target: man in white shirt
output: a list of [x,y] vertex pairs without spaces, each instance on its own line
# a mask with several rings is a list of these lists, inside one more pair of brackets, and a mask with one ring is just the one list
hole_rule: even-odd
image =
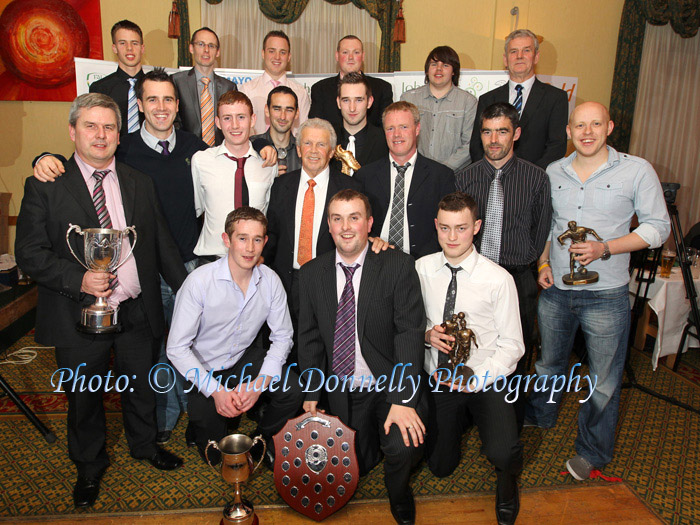
[[266,114],[264,110],[269,92],[274,88],[281,85],[291,88],[298,97],[298,113],[294,121],[293,130],[294,135],[298,131],[299,125],[307,119],[310,107],[310,99],[305,87],[297,82],[288,78],[286,72],[291,56],[289,38],[283,31],[273,30],[266,35],[263,42],[262,56],[264,64],[264,72],[262,76],[251,80],[241,85],[240,90],[248,96],[253,104],[254,112],[257,117],[254,127],[255,134],[262,134],[267,130],[270,124],[270,119]]
[[[514,524],[519,510],[517,479],[522,467],[522,445],[519,440],[515,412],[504,386],[524,352],[524,348],[515,283],[511,275],[501,267],[477,253],[472,240],[481,228],[476,201],[467,194],[456,192],[446,196],[440,201],[435,222],[442,251],[419,259],[416,263],[427,316],[425,370],[430,376],[429,416],[426,436],[427,462],[432,473],[439,477],[449,476],[459,464],[461,436],[465,429],[466,413],[470,413],[478,428],[484,452],[495,468],[497,477],[496,515],[499,524]],[[452,373],[446,368],[446,356],[455,338],[447,334],[441,324],[463,311],[467,327],[475,333],[467,362]]]
[[219,98],[216,125],[223,132],[224,141],[221,145],[196,153],[192,158],[192,173],[195,195],[195,207],[198,216],[205,214],[203,228],[194,251],[201,259],[214,260],[226,254],[226,247],[220,235],[220,226],[230,211],[244,205],[255,207],[265,213],[269,200],[271,186],[277,174],[277,166],[263,168],[263,160],[253,147],[249,139],[251,128],[255,121],[252,104],[245,94],[231,90]]

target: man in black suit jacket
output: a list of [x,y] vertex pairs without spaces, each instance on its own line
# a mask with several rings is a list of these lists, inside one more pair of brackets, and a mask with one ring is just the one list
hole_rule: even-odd
[[200,97],[205,85],[201,78],[209,78],[208,90],[212,99],[215,117],[219,97],[229,90],[238,90],[235,83],[214,73],[216,59],[220,56],[219,39],[215,32],[207,27],[203,27],[194,32],[191,39],[189,49],[193,57],[194,67],[187,71],[182,71],[174,74],[173,79],[178,90],[179,98],[179,118],[182,129],[193,133],[207,142],[209,146],[220,145],[223,140],[223,135],[220,129],[214,126],[214,140],[210,142],[202,136],[202,123],[200,105]]
[[[128,20],[123,20],[114,24],[111,30],[112,49],[117,57],[118,67],[115,72],[100,79],[89,86],[89,92],[94,93],[101,93],[109,96],[116,102],[120,109],[123,124],[120,132],[123,137],[131,131],[138,130],[144,118],[144,114],[134,107],[139,119],[132,119],[132,129],[129,129],[128,107],[129,103],[129,92],[133,89],[135,98],[135,82],[144,75],[141,64],[144,47],[142,31],[139,26]],[[134,105],[138,104],[134,98]]]
[[[327,121],[319,119],[309,119],[300,126],[297,147],[303,168],[277,177],[272,186],[267,214],[268,222],[268,241],[263,252],[264,262],[278,273],[287,293],[293,324],[296,329],[299,309],[298,271],[302,265],[315,256],[331,251],[335,246],[327,227],[327,203],[334,194],[341,190],[349,188],[361,190],[361,184],[352,178],[330,168],[329,164],[336,142],[336,133]],[[313,181],[314,206],[310,217],[303,213],[304,201]],[[300,246],[300,236],[305,223],[312,231],[309,247]]]
[[[309,118],[322,118],[329,121],[337,129],[342,128],[342,117],[336,101],[339,81],[347,74],[353,72],[361,72],[364,59],[364,53],[362,41],[354,35],[347,35],[338,42],[337,50],[335,56],[340,71],[338,75],[324,79],[314,84],[311,89],[311,107],[309,113]],[[368,116],[369,122],[380,128],[382,124],[381,119],[383,111],[393,100],[393,89],[389,83],[376,77],[366,76],[371,87],[371,91],[374,97],[374,105],[369,109]]]
[[[124,376],[128,382],[121,394],[126,435],[132,457],[149,460],[157,468],[169,470],[182,466],[182,460],[156,445],[155,394],[149,384],[149,371],[155,362],[156,342],[165,328],[161,301],[159,271],[173,289],[179,288],[187,273],[161,213],[151,179],[114,160],[120,123],[119,108],[113,100],[103,94],[85,94],[74,100],[69,117],[71,139],[75,142],[76,154],[67,162],[65,175],[50,184],[45,184],[32,177],[28,179],[17,223],[16,255],[18,263],[38,284],[36,340],[43,344],[55,346],[57,363],[67,379],[60,384],[68,398],[68,434],[69,456],[77,466],[78,476],[73,495],[76,507],[91,506],[98,496],[100,477],[109,464],[106,448],[105,418],[101,390],[81,389],[79,376],[84,375],[86,386],[93,376],[106,377],[109,369],[110,349],[114,348],[115,376]],[[66,233],[70,223],[89,228],[135,226],[138,237],[132,256],[116,273],[85,271],[72,255],[66,243]],[[119,306],[120,333],[90,335],[77,330],[82,307],[92,304],[96,297],[106,297],[111,306]],[[100,220],[93,199],[109,213]],[[84,248],[75,239],[78,257],[84,258]],[[71,376],[78,380],[78,384],[67,381]],[[117,277],[118,284],[109,281]]]
[[527,29],[513,31],[506,39],[504,58],[504,64],[509,74],[509,80],[506,84],[486,93],[479,98],[470,147],[471,161],[475,162],[483,158],[484,152],[480,136],[481,113],[489,106],[496,102],[505,102],[514,105],[520,112],[521,136],[515,144],[515,154],[519,157],[535,164],[544,169],[552,162],[558,160],[566,155],[567,144],[566,127],[568,119],[568,98],[566,92],[553,86],[541,82],[535,77],[534,68],[539,58],[539,44],[535,35]]
[[[416,106],[403,100],[390,105],[384,112],[384,130],[389,150],[389,155],[360,169],[354,177],[362,183],[365,194],[369,197],[375,218],[372,229],[372,234],[380,237],[416,258],[438,251],[439,247],[433,221],[437,213],[438,204],[443,196],[455,191],[455,176],[451,169],[417,153],[417,140],[420,130],[420,113]],[[399,168],[405,168],[405,175],[399,178]],[[395,215],[398,210],[401,216]]]
[[[388,149],[383,131],[378,127],[368,122],[367,113],[369,108],[373,106],[374,99],[367,77],[357,72],[346,74],[339,82],[338,89],[337,104],[340,109],[342,117],[342,127],[337,130],[340,145],[346,150],[352,151],[355,158],[361,166],[365,165],[380,159],[388,154]],[[339,170],[343,168],[341,162],[334,158],[330,165]]]
[[[368,236],[372,226],[371,206],[367,197],[353,190],[343,190],[331,199],[328,209],[328,224],[337,249],[321,255],[304,266],[300,272],[301,306],[299,325],[299,357],[303,384],[317,385],[321,376],[337,375],[341,384],[347,379],[348,387],[328,390],[328,409],[356,432],[355,446],[361,476],[369,471],[385,456],[385,480],[393,515],[398,523],[414,523],[415,508],[409,484],[410,470],[422,457],[427,402],[422,395],[420,371],[424,356],[423,333],[426,321],[419,282],[412,258],[397,250],[389,250],[376,254],[369,249]],[[322,393],[312,385],[306,393],[305,410],[315,415]],[[401,377],[399,384],[389,385],[376,380],[389,377]]]

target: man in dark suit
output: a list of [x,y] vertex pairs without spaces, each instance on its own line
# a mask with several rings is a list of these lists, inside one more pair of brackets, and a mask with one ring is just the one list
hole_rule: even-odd
[[[238,89],[233,82],[214,73],[216,59],[220,56],[219,39],[215,32],[204,26],[193,33],[189,49],[193,57],[194,67],[187,71],[175,73],[173,78],[179,94],[179,116],[182,128],[200,137],[210,146],[219,145],[223,140],[223,134],[214,124],[218,99],[225,92]],[[202,105],[208,108],[211,101],[211,111],[206,109],[203,118],[201,109]]]
[[363,188],[358,181],[328,167],[337,141],[335,132],[329,123],[320,119],[309,119],[300,126],[297,148],[303,168],[277,177],[272,186],[267,214],[268,222],[268,241],[263,252],[264,262],[278,273],[287,293],[293,323],[296,329],[299,309],[298,271],[302,265],[318,255],[334,250],[334,243],[327,227],[327,203],[334,194],[343,189],[351,188],[359,191]]
[[[367,114],[374,102],[370,85],[366,77],[360,73],[354,72],[346,75],[339,81],[337,103],[342,115],[342,127],[337,131],[340,145],[346,150],[351,151],[361,167],[385,156],[388,152],[385,136],[382,129],[368,122]],[[339,160],[334,159],[330,165],[340,170],[342,166]]]
[[[354,35],[347,35],[338,42],[337,50],[335,55],[339,70],[339,74],[322,80],[314,84],[311,89],[311,107],[309,113],[309,118],[322,118],[329,121],[337,129],[342,128],[342,117],[336,101],[339,81],[347,74],[353,72],[361,72],[364,59],[364,53],[362,41]],[[371,91],[374,97],[374,105],[369,109],[368,116],[369,122],[378,127],[382,125],[382,112],[393,100],[393,89],[389,83],[376,77],[366,76],[371,87]]]
[[[321,255],[303,267],[300,273],[301,307],[299,326],[299,357],[303,383],[317,384],[321,376],[336,375],[342,384],[347,381],[347,388],[328,390],[328,409],[356,432],[355,446],[361,476],[369,471],[385,456],[385,481],[394,518],[400,524],[415,523],[415,506],[409,484],[410,471],[422,457],[427,403],[421,392],[420,373],[424,353],[423,334],[426,320],[419,282],[412,258],[397,250],[389,250],[376,254],[369,248],[368,237],[373,222],[369,200],[355,190],[343,190],[332,197],[328,207],[328,225],[337,249]],[[321,392],[309,387],[304,404],[305,411],[316,414]],[[387,385],[384,381],[393,374],[402,374],[398,385]]]
[[535,77],[534,68],[539,59],[539,44],[536,36],[526,28],[512,32],[506,39],[504,58],[504,64],[509,74],[509,80],[506,84],[486,93],[479,98],[470,145],[471,161],[475,162],[485,156],[481,140],[481,113],[489,106],[496,102],[504,102],[512,104],[519,112],[521,135],[515,146],[515,154],[519,157],[535,164],[544,169],[552,162],[566,156],[567,143],[566,128],[568,117],[568,96],[563,90],[541,82]]
[[[67,162],[65,175],[50,184],[44,184],[32,177],[28,179],[17,223],[16,255],[18,263],[39,285],[37,309],[36,341],[55,347],[57,363],[66,379],[61,385],[68,398],[68,434],[69,456],[77,466],[78,476],[73,495],[76,507],[91,506],[97,498],[101,476],[110,463],[106,450],[106,429],[101,387],[98,391],[80,388],[80,376],[86,383],[96,376],[103,378],[106,389],[109,369],[110,349],[114,348],[115,376],[125,377],[128,383],[121,392],[125,432],[132,457],[147,460],[158,469],[171,470],[183,465],[181,459],[156,445],[155,393],[149,384],[149,371],[155,362],[158,338],[164,333],[164,319],[161,301],[159,271],[173,289],[177,290],[187,274],[162,213],[150,178],[114,160],[121,120],[118,105],[110,98],[101,94],[83,94],[73,102],[69,119],[71,139],[75,142],[75,155]],[[86,228],[113,228],[121,230],[134,225],[138,236],[132,255],[115,273],[85,271],[72,255],[66,243],[66,233],[70,223]],[[112,307],[119,307],[120,332],[92,335],[77,330],[82,308],[94,302],[96,297],[105,297]],[[85,258],[82,243],[77,243],[78,257]],[[78,383],[68,382],[72,376]]]
[[365,194],[369,197],[375,217],[371,234],[378,236],[417,258],[439,251],[439,247],[433,221],[437,213],[437,206],[443,196],[455,191],[455,176],[451,169],[437,162],[424,157],[417,152],[417,141],[420,130],[420,113],[416,106],[403,100],[392,104],[383,112],[384,130],[389,150],[389,155],[360,169],[354,177],[362,183]]
[[144,48],[142,31],[139,26],[128,20],[123,20],[114,24],[111,30],[112,49],[117,57],[118,67],[115,72],[93,83],[89,87],[90,93],[100,93],[110,96],[119,106],[123,124],[120,131],[122,136],[139,129],[144,117],[143,113],[139,111],[135,89],[136,82],[144,75],[141,65]]

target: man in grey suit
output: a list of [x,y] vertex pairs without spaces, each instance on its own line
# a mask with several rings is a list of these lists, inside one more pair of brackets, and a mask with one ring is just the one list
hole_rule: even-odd
[[509,82],[484,94],[479,98],[470,145],[471,161],[475,162],[483,158],[484,151],[481,139],[481,113],[496,101],[510,103],[518,109],[521,132],[521,136],[515,144],[515,154],[520,158],[546,169],[549,164],[565,156],[567,147],[566,127],[568,118],[568,98],[565,91],[540,81],[536,78],[534,69],[539,59],[539,44],[536,36],[528,29],[518,29],[506,37],[504,59],[504,64],[509,74]]
[[[300,270],[299,362],[304,384],[318,384],[319,376],[336,375],[345,388],[327,389],[328,409],[356,432],[356,451],[361,475],[370,471],[384,455],[385,480],[392,513],[398,524],[409,524],[415,522],[415,505],[409,485],[410,471],[422,457],[427,402],[420,385],[421,369],[424,354],[423,335],[426,320],[419,281],[412,258],[399,250],[387,250],[375,254],[369,247],[368,237],[373,221],[370,203],[366,196],[352,189],[346,189],[334,194],[328,205],[328,225],[336,247],[308,262]],[[321,394],[320,389],[307,388],[304,410],[316,415]],[[387,385],[387,377],[400,377],[397,384]]]
[[[215,32],[207,27],[202,27],[193,33],[189,47],[194,61],[194,67],[188,71],[184,71],[174,74],[173,78],[179,94],[179,115],[182,129],[191,132],[200,137],[210,146],[221,144],[223,140],[223,134],[214,124],[218,99],[222,94],[230,90],[238,90],[235,83],[214,73],[216,60],[220,55],[220,44],[219,39]],[[209,107],[211,101],[211,113],[206,108],[203,117],[201,107]]]

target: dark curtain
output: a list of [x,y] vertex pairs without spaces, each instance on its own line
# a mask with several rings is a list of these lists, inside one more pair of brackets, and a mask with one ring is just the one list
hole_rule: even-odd
[[[700,0],[625,0],[620,25],[610,107],[611,118],[615,123],[615,129],[609,141],[618,151],[628,151],[630,142],[646,23],[657,25],[663,25],[670,23],[674,31],[684,38],[695,37],[700,26]],[[689,67],[699,67],[698,64],[689,64]]]
[[180,16],[180,36],[178,39],[178,66],[192,66],[192,57],[189,51],[190,30],[189,23],[188,3],[187,0],[177,0],[177,5]]
[[[400,44],[393,42],[393,31],[398,9],[398,2],[394,0],[325,0],[326,2],[337,5],[343,5],[351,2],[360,9],[365,9],[379,24],[382,33],[378,67],[379,71],[385,72],[400,71]],[[297,20],[308,4],[308,0],[258,0],[259,7],[265,16],[276,23],[290,24]],[[219,4],[223,0],[206,0],[210,4]]]

